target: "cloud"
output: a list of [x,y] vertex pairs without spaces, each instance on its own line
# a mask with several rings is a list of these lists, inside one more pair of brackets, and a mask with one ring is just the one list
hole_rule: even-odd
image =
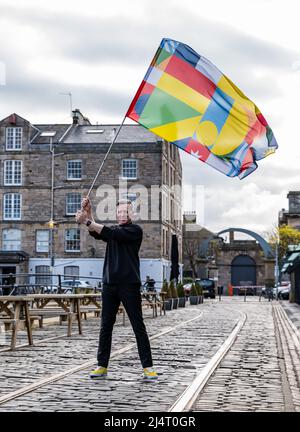
[[[211,21],[200,17],[176,5],[172,10],[172,14],[168,14],[168,35],[166,35],[166,27],[165,14],[169,12],[171,3],[166,1],[158,7],[147,1],[143,3],[145,13],[142,20],[122,16],[122,12],[116,15],[102,18],[97,12],[94,16],[80,15],[71,11],[46,11],[42,8],[7,4],[2,6],[0,22],[6,24],[6,33],[11,31],[13,36],[10,50],[3,44],[0,48],[0,57],[8,64],[8,72],[13,80],[13,86],[18,82],[34,90],[31,94],[40,93],[40,98],[51,105],[53,101],[48,92],[41,94],[37,74],[56,83],[58,87],[68,80],[72,83],[76,80],[74,91],[81,102],[85,91],[89,95],[87,80],[95,67],[98,66],[99,76],[97,85],[94,76],[91,85],[97,86],[103,94],[101,100],[108,110],[113,109],[117,112],[116,118],[121,118],[120,104],[114,94],[113,88],[123,86],[129,102],[144,74],[162,36],[171,36],[189,44],[213,61],[228,75],[251,97],[262,100],[281,96],[282,92],[269,70],[287,68],[297,56],[293,51],[286,50],[278,46],[241,33],[228,25],[222,24],[212,25]],[[265,72],[260,77],[254,76],[258,67]],[[120,74],[106,70],[108,64]],[[95,105],[92,97],[89,109],[93,110]],[[80,76],[77,65],[81,65],[82,71]],[[27,70],[33,73],[25,79]],[[105,90],[108,88],[111,93],[111,99]],[[130,71],[124,71],[124,67],[131,67]],[[51,73],[51,62],[55,65]],[[35,62],[35,70],[31,69]],[[117,91],[116,96],[123,92]],[[67,66],[68,61],[70,66],[68,71]]]
[[276,154],[258,162],[259,168],[244,180],[228,178],[205,164],[182,152],[184,182],[205,185],[205,222],[210,229],[217,230],[231,226],[240,226],[263,231],[277,220],[278,209],[286,206],[287,191],[299,188],[299,179],[298,159],[300,151],[295,144],[292,131],[293,123],[289,118],[293,109],[286,100],[287,93],[292,99],[297,87],[289,84],[289,74],[295,61],[300,58],[299,52],[239,31],[231,25],[200,17],[201,7],[192,12],[179,2],[166,1],[162,2],[145,1],[138,3],[138,18],[131,3],[122,8],[114,7],[114,13],[108,14],[109,6],[85,10],[80,13],[81,3],[74,10],[65,2],[45,6],[20,2],[16,5],[6,2],[1,6],[0,27],[0,39],[5,42],[0,45],[0,61],[6,62],[7,86],[0,86],[0,118],[5,117],[12,112],[16,112],[34,123],[69,122],[69,100],[58,93],[72,91],[74,108],[78,108],[94,122],[120,122],[149,64],[162,37],[170,37],[188,44],[215,64],[255,102],[265,115],[265,108],[272,119],[271,125],[280,146]]
[[67,58],[89,63],[126,63],[131,65],[140,64],[145,65],[151,59],[158,44],[163,36],[178,38],[191,45],[202,54],[207,56],[227,74],[237,74],[236,79],[247,82],[247,78],[257,66],[272,69],[288,69],[298,54],[291,50],[286,50],[279,46],[242,33],[230,26],[222,23],[214,24],[209,20],[200,17],[182,7],[174,7],[172,13],[168,15],[168,34],[166,34],[166,24],[165,15],[169,10],[171,2],[161,3],[158,7],[149,2],[145,2],[145,15],[142,20],[138,20],[133,17],[125,20],[121,13],[114,16],[102,18],[97,14],[93,17],[56,11],[45,13],[43,9],[7,5],[2,7],[0,19],[8,21],[14,26],[23,28],[28,26],[43,34],[43,44],[55,47],[54,53],[59,57]]
[[[277,223],[279,209],[288,207],[286,195],[289,190],[298,190],[300,183],[300,174],[298,166],[283,166],[278,161],[273,163],[271,158],[275,158],[276,154],[259,161],[257,170],[249,176],[242,180],[235,178],[230,178],[212,168],[184,152],[180,151],[181,158],[184,166],[183,175],[184,184],[203,185],[204,189],[204,225],[209,229],[216,232],[227,227],[238,227],[250,229],[256,231],[262,235]],[[185,208],[190,208],[191,202],[190,197],[184,197]]]
[[[36,113],[35,107],[37,102],[43,105],[41,112],[45,112],[45,123],[47,109],[54,112],[54,105],[63,107],[63,98],[57,96],[59,92],[72,91],[74,100],[83,111],[83,104],[89,117],[93,117],[94,109],[98,111],[101,104],[100,114],[110,115],[116,121],[120,120],[127,106],[130,102],[162,37],[166,35],[165,16],[169,9],[169,1],[157,8],[145,1],[145,14],[142,20],[127,17],[125,21],[122,14],[102,18],[96,13],[94,17],[56,11],[46,11],[42,8],[23,6],[4,5],[1,10],[2,38],[10,38],[11,44],[2,44],[0,48],[0,56],[7,64],[7,89],[4,94],[10,102],[15,101],[16,90],[20,96],[17,104],[23,112]],[[243,34],[224,24],[212,25],[211,21],[196,16],[183,8],[177,6],[168,18],[168,34],[190,44],[212,60],[234,80],[238,83],[249,96],[260,100],[280,97],[282,93],[275,79],[266,72],[259,78],[252,79],[257,67],[264,70],[281,69],[292,62],[296,54],[275,45]],[[7,114],[0,105],[3,117]]]

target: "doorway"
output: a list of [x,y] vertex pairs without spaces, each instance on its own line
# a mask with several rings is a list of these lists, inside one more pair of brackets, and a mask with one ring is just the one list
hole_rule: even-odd
[[16,277],[11,277],[10,274],[16,274],[16,266],[2,266],[4,267],[0,267],[0,272],[1,270],[2,276],[0,282],[0,284],[2,288],[3,295],[9,295],[9,294],[11,290],[11,285],[14,285],[16,281]]
[[231,267],[231,284],[234,286],[240,286],[245,284],[245,281],[247,281],[247,285],[256,285],[256,264],[255,260],[251,257],[247,255],[239,255],[232,260]]

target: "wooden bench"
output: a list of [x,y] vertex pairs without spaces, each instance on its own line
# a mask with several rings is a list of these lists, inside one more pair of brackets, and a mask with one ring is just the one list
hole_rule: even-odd
[[89,305],[87,306],[81,306],[80,309],[81,315],[83,315],[85,320],[87,320],[87,313],[93,313],[94,311],[94,316],[97,317],[101,316],[100,315],[101,309],[96,307],[97,306]]
[[[0,321],[0,323],[3,323],[5,331],[7,331],[12,330],[13,326],[14,322],[15,324],[15,319],[11,318],[12,319],[6,318],[1,318]],[[42,317],[38,316],[30,316],[30,323],[31,327],[35,319],[39,321],[39,328],[42,328],[43,326],[43,321]],[[23,328],[24,328],[26,324],[24,320],[20,319],[19,322],[20,326],[18,327]]]
[[158,316],[157,310],[159,307],[160,312],[160,316],[161,316],[163,311],[165,315],[165,311],[163,297],[163,295],[161,299],[159,298],[159,294],[155,292],[149,292],[146,291],[142,292],[142,305],[145,306],[151,307],[153,311],[153,318]]
[[[50,295],[34,295],[36,307],[31,307],[29,310],[29,316],[39,316],[43,318],[47,317],[59,317],[61,325],[64,317],[68,322],[68,327],[67,336],[70,337],[71,335],[73,319],[77,319],[79,334],[82,334],[80,303],[84,297],[83,295],[65,294],[52,294]],[[28,298],[33,296],[28,295]]]
[[87,313],[88,313],[94,312],[94,317],[100,316],[101,306],[101,295],[96,293],[86,293],[88,294],[83,294],[83,298],[81,302],[80,307],[81,315],[83,315],[85,320],[87,319]]
[[123,314],[122,319],[122,323],[124,327],[125,325],[126,311],[124,306],[122,305],[124,304],[121,304],[118,309],[118,312],[116,313],[121,314],[121,313]]
[[64,316],[68,322],[68,336],[71,336],[71,329],[73,318],[75,318],[77,314],[74,312],[68,312],[60,308],[48,307],[50,308],[30,308],[29,311],[30,320],[34,319],[38,319],[41,324],[42,327],[44,318],[59,317],[59,322],[61,326],[63,319]]
[[32,325],[34,321],[34,320],[38,320],[38,322],[39,328],[43,328],[43,317],[38,315],[30,315],[30,319],[31,327]]
[[[11,340],[11,349],[16,348],[17,331],[24,322],[27,333],[29,345],[33,345],[32,328],[32,323],[35,319],[39,319],[39,325],[43,326],[43,318],[48,317],[59,316],[61,321],[62,317],[66,317],[68,322],[68,329],[67,336],[71,337],[73,318],[77,320],[79,334],[82,334],[80,306],[80,301],[86,297],[82,295],[64,294],[30,294],[26,296],[0,296],[0,314],[6,316],[4,322],[6,326],[11,326],[12,331]],[[90,298],[96,297],[89,294]],[[55,303],[56,307],[50,306]],[[22,315],[24,313],[24,319]]]
[[[12,329],[10,349],[14,349],[16,345],[17,333],[20,327],[24,322],[27,333],[28,341],[29,345],[33,345],[33,341],[29,313],[29,305],[30,301],[27,297],[19,296],[0,296],[0,310],[1,316],[5,315],[4,321],[4,325],[8,326]],[[21,309],[24,313],[24,318],[21,319]]]
[[152,310],[152,317],[155,318],[153,317],[157,316],[157,307],[156,303],[153,302],[148,300],[149,299],[144,298],[143,300],[142,298],[142,307],[151,308]]
[[13,326],[15,323],[15,319],[3,318],[0,321],[0,323],[3,323],[4,325],[5,332],[6,331],[11,330]]

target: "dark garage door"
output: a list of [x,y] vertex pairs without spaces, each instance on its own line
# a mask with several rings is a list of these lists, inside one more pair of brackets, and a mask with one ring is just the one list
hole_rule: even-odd
[[256,285],[256,264],[254,259],[247,255],[239,255],[232,260],[231,267],[231,285],[238,286],[246,284],[249,285]]

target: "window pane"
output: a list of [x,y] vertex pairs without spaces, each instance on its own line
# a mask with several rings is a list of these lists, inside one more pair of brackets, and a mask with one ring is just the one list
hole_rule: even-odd
[[14,193],[10,194],[5,194],[3,203],[4,209],[3,214],[4,212],[4,219],[10,219],[17,220],[21,219],[21,195],[17,193],[13,194]]
[[4,219],[8,219],[12,218],[12,194],[5,194],[4,197]]
[[2,233],[2,240],[3,250],[8,250],[6,251],[13,250],[21,250],[21,230],[17,229],[4,229]]
[[76,251],[80,251],[80,229],[67,229],[65,232],[65,251],[69,252]]
[[79,276],[79,266],[67,266],[65,267],[64,268],[64,279],[71,279],[69,278],[74,277],[78,278]]
[[81,194],[75,193],[68,193],[66,199],[66,214],[75,214],[81,207]]
[[5,185],[10,184],[12,184],[13,180],[13,169],[12,164],[13,166],[13,161],[5,161],[5,181],[4,179]]
[[49,252],[49,230],[37,230],[36,233],[36,252]]
[[20,194],[13,194],[13,218],[16,219],[20,219],[21,215],[21,209],[20,205],[21,201],[21,197]]
[[70,160],[72,161],[68,161],[67,176],[68,179],[81,179],[82,173],[82,161],[80,160]]
[[122,161],[122,177],[131,179],[130,178],[134,179],[137,178],[137,161],[133,159],[126,159]]
[[16,160],[7,160],[9,161],[5,161],[4,170],[4,184],[7,185],[21,185],[21,183],[22,161]]
[[22,165],[22,161],[16,161],[18,160],[14,161],[14,184],[17,185],[21,185],[21,179]]
[[[37,275],[36,278],[36,284],[46,285],[50,285],[51,283],[50,266],[40,265],[35,267],[35,273],[40,273],[45,275]],[[49,277],[48,275],[49,273]]]
[[22,128],[20,127],[9,127],[7,128],[6,129],[6,149],[9,150],[17,150],[21,149],[22,145]]

